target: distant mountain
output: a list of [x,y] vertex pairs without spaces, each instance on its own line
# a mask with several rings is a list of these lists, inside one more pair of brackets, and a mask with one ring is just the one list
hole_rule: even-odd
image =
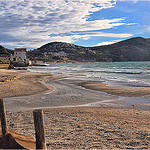
[[127,61],[150,61],[150,38],[135,37],[135,38],[128,39],[114,44],[102,46],[89,47],[77,46],[77,45],[60,42],[55,42],[49,43],[37,49],[28,52],[28,56],[33,59],[34,58],[41,60],[45,59],[56,60],[67,60],[82,62],[87,62],[110,61],[114,62]]
[[90,49],[97,52],[102,54],[104,59],[108,60],[108,59],[112,61],[150,61],[150,38],[135,37],[135,38],[128,39],[114,44],[103,46],[91,47]]

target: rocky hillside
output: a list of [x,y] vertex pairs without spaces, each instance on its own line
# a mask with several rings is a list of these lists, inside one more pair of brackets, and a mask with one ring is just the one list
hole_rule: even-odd
[[46,44],[39,48],[29,52],[28,55],[31,58],[43,59],[48,60],[46,59],[53,60],[67,60],[85,62],[110,61],[150,61],[150,39],[146,39],[141,37],[136,37],[134,38],[129,39],[113,44],[104,46],[88,47],[77,46],[77,45],[59,42],[54,42]]
[[[150,38],[135,37],[135,38],[128,39],[114,44],[102,46],[91,47],[87,47],[79,46],[72,44],[60,42],[54,42],[41,46],[41,47],[31,51],[28,51],[28,57],[32,60],[56,61],[65,61],[69,62],[70,61],[85,62],[112,61],[120,61],[150,61]],[[2,46],[0,46],[0,57],[3,56],[8,56],[13,53],[13,51],[5,48]]]
[[28,52],[30,58],[32,56],[33,58],[36,57],[42,58],[47,57],[58,60],[64,59],[68,59],[74,61],[96,61],[96,55],[94,51],[86,47],[79,46],[72,44],[65,43],[61,42],[51,42],[53,43],[49,43],[35,50]]
[[13,54],[13,51],[5,48],[4,47],[0,45],[0,64],[8,64],[9,62],[7,58],[8,57],[9,57],[12,52]]
[[13,54],[13,50],[7,49],[0,45],[0,56],[8,56],[6,55],[10,56],[8,55]]
[[91,47],[90,49],[97,52],[102,55],[104,60],[117,61],[150,61],[150,38],[146,39],[141,37],[137,37],[129,39],[113,44],[104,46]]

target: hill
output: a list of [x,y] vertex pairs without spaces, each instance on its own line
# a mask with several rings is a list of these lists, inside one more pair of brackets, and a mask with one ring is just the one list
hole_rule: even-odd
[[8,64],[9,62],[7,58],[8,57],[10,56],[11,53],[12,55],[13,51],[8,49],[7,49],[0,45],[0,64]]
[[95,56],[96,58],[95,52],[86,47],[79,46],[72,44],[65,43],[61,42],[51,42],[53,43],[49,43],[35,50],[29,52],[28,55],[30,57],[34,58],[36,57],[40,59],[48,57],[50,59],[56,60],[69,59],[69,60],[82,62],[83,61],[96,61]]
[[148,38],[136,37],[134,38],[128,39],[114,44],[102,46],[89,47],[77,46],[77,45],[60,42],[55,42],[49,43],[40,47],[40,48],[28,52],[28,56],[32,59],[35,58],[41,60],[68,60],[82,62],[89,62],[108,61],[120,61],[150,61],[150,39]]
[[6,49],[2,46],[0,44],[0,56],[5,55],[9,55],[9,54]]
[[0,45],[0,56],[5,56],[3,55],[8,56],[6,55],[10,56],[8,55],[13,54],[13,50],[7,49]]
[[110,59],[112,61],[150,61],[150,41],[149,37],[148,39],[140,37],[136,37],[134,38],[128,39],[114,44],[103,46],[91,47],[90,49],[97,52],[102,54],[104,59],[106,60]]

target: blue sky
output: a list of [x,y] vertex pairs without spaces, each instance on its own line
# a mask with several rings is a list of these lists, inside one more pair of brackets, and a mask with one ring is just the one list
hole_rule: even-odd
[[0,0],[0,45],[6,46],[6,48],[25,47],[29,49],[34,49],[39,47],[47,43],[56,41],[63,42],[71,43],[84,46],[88,46],[105,45],[109,44],[133,37],[141,36],[146,38],[150,38],[150,1],[138,0],[54,0]]

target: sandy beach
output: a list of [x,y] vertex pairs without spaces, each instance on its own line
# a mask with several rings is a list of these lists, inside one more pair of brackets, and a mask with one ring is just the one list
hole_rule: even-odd
[[0,69],[0,97],[2,98],[18,96],[32,95],[39,94],[53,90],[53,88],[49,86],[46,85],[44,81],[52,79],[57,77],[57,76],[45,74],[32,73],[28,72],[20,71],[14,71],[10,70]]
[[[103,105],[102,104],[98,107],[83,107],[61,108],[44,108],[45,128],[46,134],[47,148],[50,149],[130,149],[150,149],[150,111],[139,109],[133,108],[115,107]],[[51,91],[53,95],[55,91],[53,90],[55,83],[51,82],[46,85],[44,81],[48,80],[56,79],[56,76],[41,74],[25,72],[20,72],[4,70],[0,70],[1,74],[0,75],[1,84],[0,82],[0,93],[1,97],[12,97],[30,95],[43,93]],[[8,128],[21,134],[35,138],[34,126],[32,111],[22,110],[24,111],[11,111],[7,110],[7,120]],[[110,94],[122,96],[149,96],[150,87],[139,88],[131,87],[129,91],[129,87],[111,87],[107,86],[101,82],[88,82],[81,85],[88,89],[97,90]],[[85,90],[83,89],[79,89],[80,91]]]
[[[82,107],[80,108],[70,108],[48,109],[44,109],[45,127],[46,138],[47,148],[50,149],[130,149],[150,149],[150,111],[144,111],[135,109],[103,107],[103,108]],[[32,111],[21,111],[17,112],[7,112],[8,125],[9,129],[15,131],[24,135],[29,136],[34,138],[35,134],[34,127],[33,116]]]

